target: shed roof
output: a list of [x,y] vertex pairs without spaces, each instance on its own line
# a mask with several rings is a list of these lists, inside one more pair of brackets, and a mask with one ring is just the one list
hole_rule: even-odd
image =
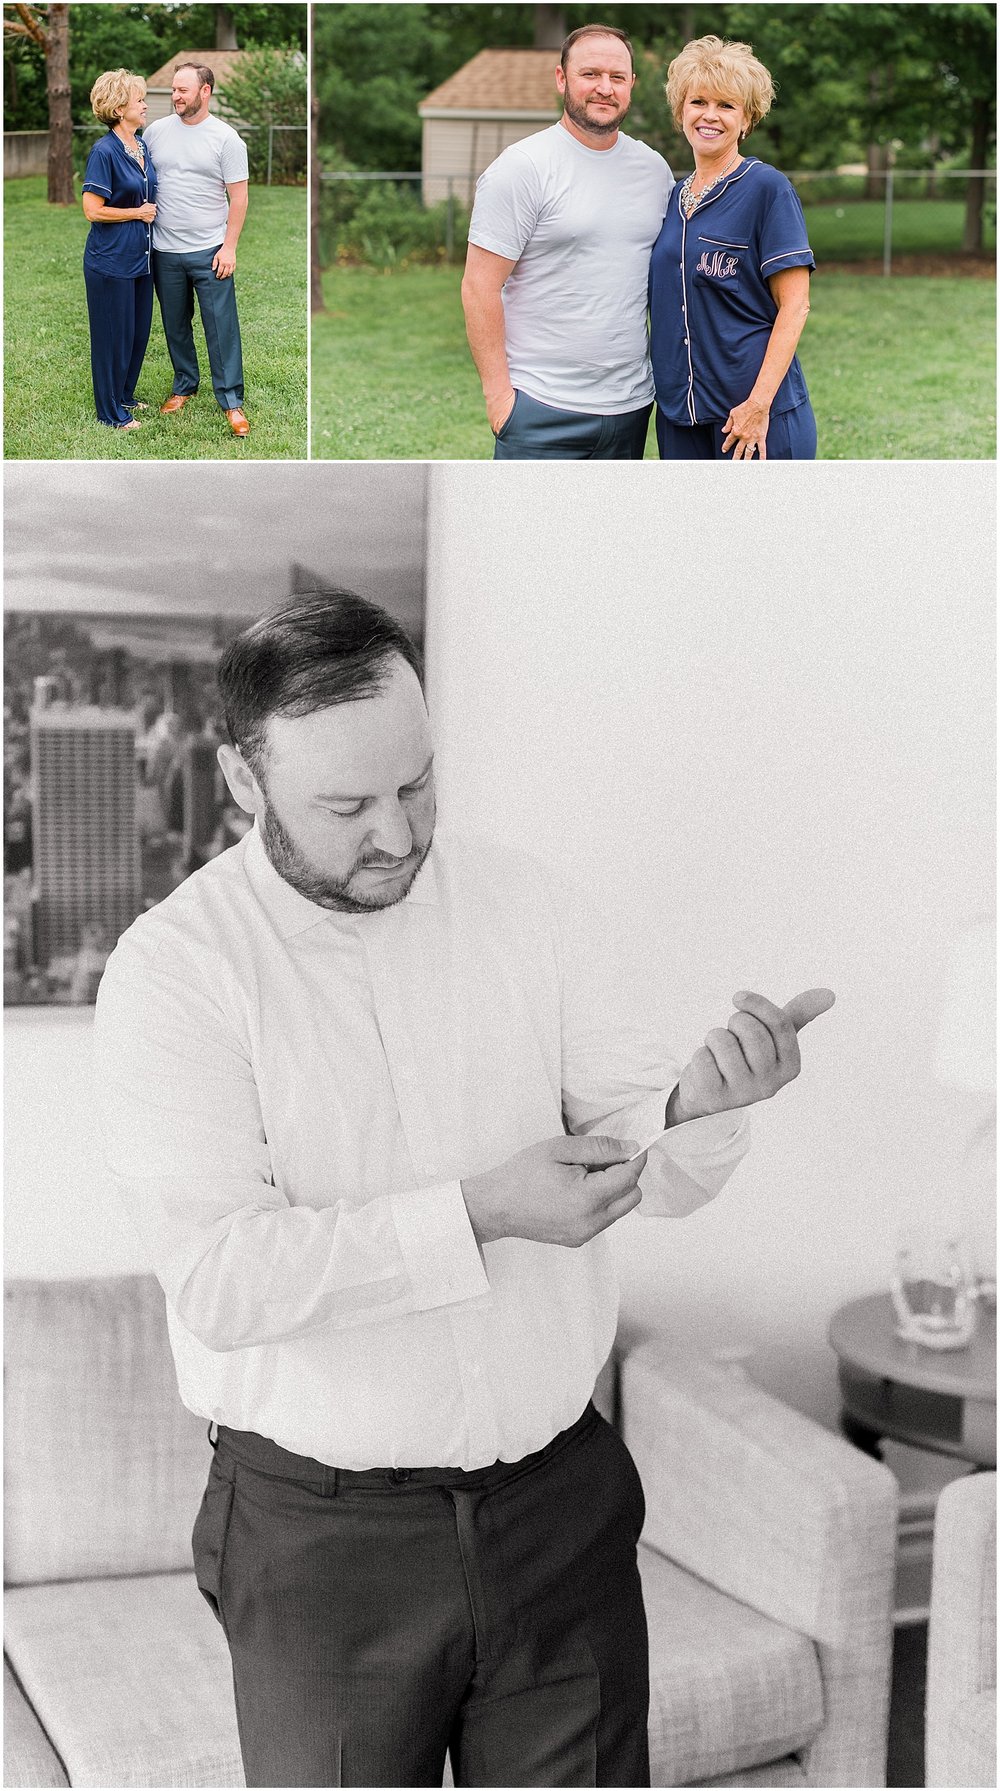
[[529,49],[484,49],[428,95],[418,109],[421,115],[438,110],[508,112],[537,112],[547,117],[556,116],[562,107],[553,71],[558,63],[558,51]]
[[234,67],[238,67],[249,52],[245,50],[215,49],[208,50],[200,49],[189,50],[185,48],[180,50],[158,69],[146,78],[147,89],[170,89],[174,70],[179,64],[188,62],[211,68],[215,77],[216,89],[223,85]]

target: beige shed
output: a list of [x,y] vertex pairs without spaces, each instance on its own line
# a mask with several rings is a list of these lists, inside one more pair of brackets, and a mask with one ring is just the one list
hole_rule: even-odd
[[429,94],[418,108],[423,123],[422,184],[424,204],[432,205],[448,197],[449,187],[462,204],[471,205],[476,179],[504,148],[558,121],[562,107],[555,80],[559,50],[517,49],[485,49]]

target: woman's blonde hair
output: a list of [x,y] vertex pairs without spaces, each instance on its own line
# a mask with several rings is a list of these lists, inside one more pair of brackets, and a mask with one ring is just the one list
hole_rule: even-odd
[[122,114],[128,105],[134,89],[140,89],[144,96],[146,89],[145,81],[127,69],[119,68],[101,73],[91,89],[90,100],[93,113],[101,122],[110,127],[119,122]]
[[753,54],[751,45],[741,42],[725,42],[717,36],[710,35],[689,42],[669,65],[666,94],[675,124],[680,129],[684,102],[691,90],[699,87],[716,96],[738,98],[747,117],[747,135],[768,113],[774,98],[774,84],[768,70]]

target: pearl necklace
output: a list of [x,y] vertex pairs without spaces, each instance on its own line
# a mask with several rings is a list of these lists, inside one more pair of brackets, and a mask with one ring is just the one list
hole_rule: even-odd
[[685,215],[689,217],[693,211],[706,195],[729,173],[739,160],[741,153],[738,149],[731,161],[716,175],[705,183],[700,192],[695,194],[693,190],[693,184],[697,170],[693,171],[682,184],[680,196],[680,203]]

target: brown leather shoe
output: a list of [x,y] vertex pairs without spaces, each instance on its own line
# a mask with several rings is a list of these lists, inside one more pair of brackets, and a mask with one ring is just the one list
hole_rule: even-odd
[[180,412],[189,401],[193,398],[194,394],[172,394],[160,407],[161,414],[171,414]]
[[250,431],[250,424],[241,408],[232,408],[225,412],[226,417],[233,434],[238,437],[246,437]]

